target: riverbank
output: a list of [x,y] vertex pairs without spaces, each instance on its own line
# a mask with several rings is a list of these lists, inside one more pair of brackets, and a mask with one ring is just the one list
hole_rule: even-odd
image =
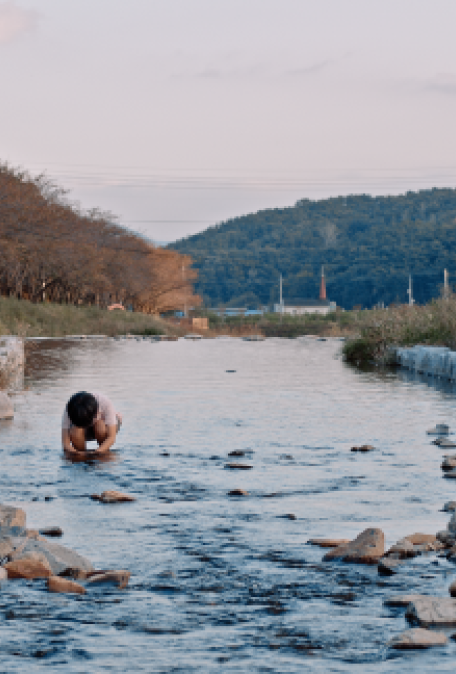
[[51,303],[34,303],[20,299],[0,297],[0,334],[20,335],[26,337],[63,337],[74,334],[82,334],[89,335],[100,334],[111,336],[126,334],[181,334],[179,328],[170,324],[164,320],[151,315],[127,311],[109,311],[95,307],[79,306]]
[[254,316],[229,316],[221,317],[216,314],[200,312],[202,316],[206,316],[209,320],[209,331],[208,336],[214,336],[226,334],[233,336],[242,336],[246,334],[257,333],[267,337],[295,338],[300,336],[311,335],[322,337],[338,337],[356,334],[358,312],[335,311],[326,315],[308,314],[298,316],[282,315],[275,313]]
[[443,346],[456,349],[456,296],[452,295],[446,298],[441,298],[423,306],[414,306],[402,305],[385,309],[359,312],[357,316],[356,329],[357,336],[348,340],[343,349],[343,354],[346,361],[358,365],[362,365],[370,363],[387,364],[394,347],[421,345]]

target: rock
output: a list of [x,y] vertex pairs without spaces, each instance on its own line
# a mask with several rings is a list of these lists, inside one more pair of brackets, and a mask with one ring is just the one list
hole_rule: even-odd
[[103,503],[113,503],[128,502],[132,502],[137,501],[135,497],[113,490],[105,491],[99,496],[95,494],[91,495],[92,500],[97,500]]
[[16,508],[11,506],[0,505],[0,529],[10,529],[16,527],[25,528],[26,519],[26,515],[24,511],[20,508]]
[[297,519],[296,515],[292,513],[290,513],[280,516],[285,519],[293,520],[297,520]]
[[409,604],[418,599],[422,598],[425,595],[411,594],[405,595],[394,595],[388,598],[384,599],[384,605],[391,607],[402,607],[406,608]]
[[240,489],[235,489],[228,492],[228,496],[249,496],[249,494],[247,491]]
[[448,435],[449,433],[449,426],[446,424],[438,424],[433,428],[429,429],[427,432],[428,435]]
[[98,584],[111,583],[115,585],[120,589],[124,589],[128,584],[131,574],[129,571],[123,570],[117,571],[107,571],[97,572],[91,573],[87,579],[87,584]]
[[439,646],[443,646],[447,644],[448,640],[445,634],[441,632],[437,632],[421,628],[415,628],[413,629],[407,630],[392,638],[387,644],[388,648],[399,649],[421,649]]
[[366,445],[357,446],[353,446],[351,449],[352,452],[366,452],[374,450],[375,448],[374,446],[365,444]]
[[456,580],[452,582],[449,588],[449,592],[451,596],[452,597],[456,597]]
[[0,420],[5,420],[14,418],[14,409],[11,401],[9,397],[4,392],[0,391]]
[[53,527],[48,527],[43,529],[39,531],[39,534],[43,536],[54,537],[59,537],[63,536],[63,530],[59,527],[55,526]]
[[93,567],[89,560],[72,550],[54,542],[49,541],[45,539],[39,540],[33,540],[27,539],[25,544],[21,549],[14,552],[14,561],[27,558],[32,553],[42,553],[46,559],[52,571],[52,575],[58,575],[68,568],[76,568],[88,571],[92,571]]
[[415,552],[414,547],[410,540],[403,538],[395,544],[387,551],[385,556],[393,556],[397,559],[404,559],[416,556],[417,553]]
[[434,534],[415,533],[410,535],[405,536],[403,540],[407,540],[411,542],[415,546],[417,545],[434,544],[437,540]]
[[230,457],[241,457],[245,456],[246,452],[242,450],[235,450],[228,453],[229,458]]
[[248,470],[252,469],[253,466],[245,464],[235,463],[230,463],[225,465],[225,468],[231,469],[244,470]]
[[0,581],[6,580],[8,578],[8,574],[6,569],[1,567],[0,568]]
[[85,594],[86,590],[83,586],[76,582],[59,577],[55,576],[51,576],[48,580],[47,585],[49,592],[64,593]]
[[456,510],[456,501],[450,501],[445,503],[442,509],[445,512],[455,512]]
[[388,557],[384,557],[379,560],[378,567],[378,571],[379,575],[383,575],[388,576],[396,574],[399,567],[403,565],[403,559],[392,559]]
[[454,534],[455,538],[456,536],[456,511],[452,516],[447,526],[448,531]]
[[456,468],[456,459],[455,455],[450,457],[446,457],[442,463],[440,468],[444,471],[450,471]]
[[6,569],[9,579],[33,579],[50,577],[52,574],[48,564],[46,565],[41,561],[30,558],[25,558],[23,559],[15,560],[7,563],[4,567]]
[[444,472],[444,477],[447,478],[452,479],[456,478],[456,469],[449,469]]
[[346,562],[366,564],[377,564],[380,559],[384,554],[384,535],[383,531],[377,528],[367,528],[359,536],[348,544],[339,546],[326,554],[323,558],[324,561],[340,560]]
[[434,441],[434,443],[439,445],[442,448],[452,448],[456,447],[456,443],[453,442],[445,438],[442,438],[442,439]]
[[318,546],[324,548],[335,548],[340,546],[344,546],[352,542],[348,539],[321,539],[315,538],[317,539],[311,539],[307,541],[308,544]]
[[412,624],[416,624],[427,627],[434,626],[456,626],[456,600],[451,598],[433,597],[427,597],[423,596],[411,602],[407,608],[405,616]]
[[437,540],[441,542],[443,544],[448,547],[452,547],[456,541],[456,533],[451,532],[447,530],[442,530],[437,532],[436,536]]

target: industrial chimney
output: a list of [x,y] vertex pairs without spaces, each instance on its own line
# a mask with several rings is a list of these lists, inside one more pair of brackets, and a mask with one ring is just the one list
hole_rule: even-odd
[[325,300],[327,299],[326,292],[326,287],[324,271],[324,266],[322,266],[321,279],[320,290],[320,294],[319,299],[321,300]]

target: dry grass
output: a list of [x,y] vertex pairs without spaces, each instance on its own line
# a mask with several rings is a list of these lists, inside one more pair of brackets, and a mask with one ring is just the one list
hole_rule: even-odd
[[50,303],[36,304],[27,301],[10,298],[0,297],[0,334],[21,334],[29,337],[33,336],[61,337],[74,334],[101,334],[112,336],[131,333],[136,334],[168,334],[178,332],[164,320],[150,315],[125,311],[109,311],[93,307],[77,307],[73,305],[63,305]]
[[344,355],[349,362],[364,363],[369,361],[380,362],[387,360],[390,347],[395,346],[412,346],[417,344],[440,345],[456,349],[456,296],[452,295],[447,298],[441,298],[423,306],[411,306],[403,305],[386,309],[360,312],[357,318],[357,337],[348,341],[344,347]]

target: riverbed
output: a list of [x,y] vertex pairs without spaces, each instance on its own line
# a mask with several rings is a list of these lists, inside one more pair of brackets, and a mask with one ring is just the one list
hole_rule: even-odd
[[[383,607],[384,597],[411,592],[448,596],[448,587],[456,575],[456,566],[434,554],[417,557],[394,577],[379,577],[377,568],[322,562],[323,550],[305,544],[312,537],[352,538],[368,526],[383,528],[387,545],[412,532],[434,533],[446,527],[448,514],[439,512],[444,502],[455,498],[456,480],[444,480],[440,468],[442,451],[431,444],[425,430],[442,421],[455,428],[455,389],[402,373],[361,372],[341,362],[339,341],[306,338],[255,342],[227,339],[154,343],[146,340],[45,341],[35,344],[28,358],[24,386],[14,393],[16,416],[13,422],[0,422],[0,501],[24,507],[29,528],[57,525],[64,529],[63,543],[88,557],[97,568],[129,569],[132,574],[128,590],[102,589],[83,596],[49,595],[41,581],[3,583],[0,593],[2,671],[111,672],[341,672],[454,671],[456,643],[433,651],[409,653],[390,652],[384,644],[406,628],[403,610]],[[125,419],[116,446],[116,460],[110,463],[73,465],[61,458],[60,423],[65,401],[77,390],[101,391],[110,397]],[[113,488],[137,497],[136,503],[105,505],[90,500],[89,495]],[[349,452],[352,445],[373,444],[376,450],[366,454]],[[226,495],[233,489],[245,489],[250,496],[235,498]],[[228,468],[226,464],[239,462],[252,468],[243,470]],[[246,453],[242,458],[227,457],[235,449]]]

